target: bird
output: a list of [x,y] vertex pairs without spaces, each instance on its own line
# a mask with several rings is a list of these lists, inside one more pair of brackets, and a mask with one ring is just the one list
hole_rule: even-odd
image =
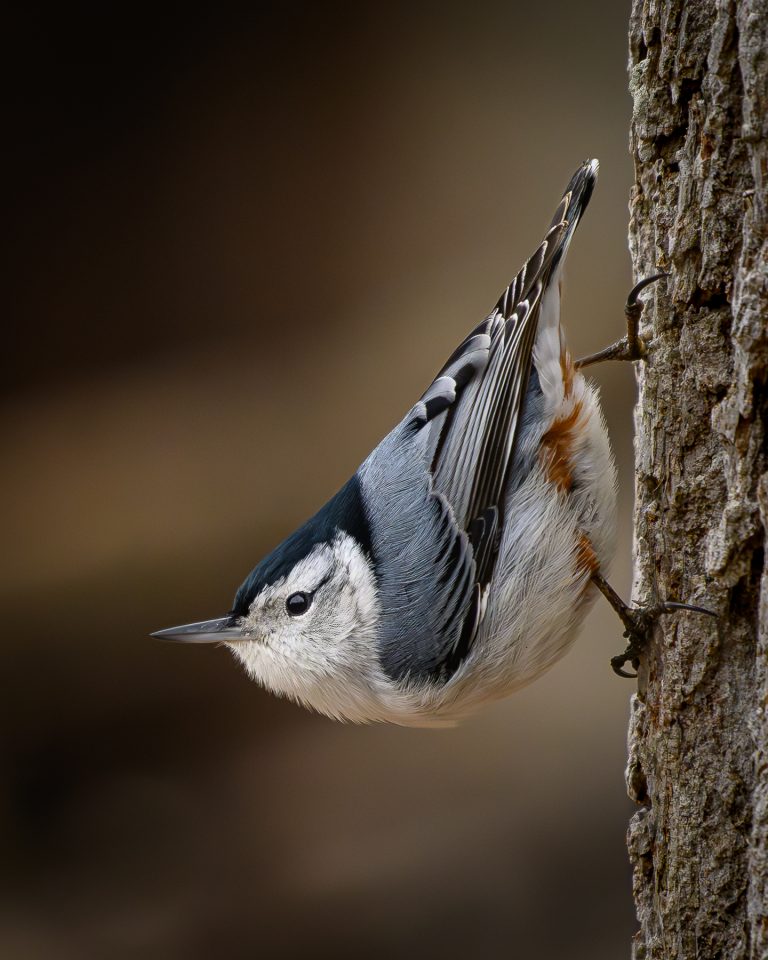
[[156,632],[153,637],[187,643],[219,643],[229,648],[249,676],[268,690],[336,720],[434,727],[453,725],[483,705],[506,696],[539,677],[566,653],[598,592],[604,593],[625,622],[631,645],[613,664],[618,673],[628,659],[637,664],[640,636],[653,615],[687,606],[668,602],[650,610],[631,610],[608,585],[604,575],[614,550],[617,494],[616,471],[597,389],[584,378],[583,367],[601,358],[639,359],[643,348],[635,329],[641,306],[636,293],[662,274],[641,282],[630,295],[636,324],[621,344],[578,363],[568,351],[560,319],[563,267],[569,246],[597,182],[598,160],[587,160],[573,173],[542,240],[484,319],[468,333],[409,411],[326,504],[254,567],[237,591],[232,608],[225,616]]

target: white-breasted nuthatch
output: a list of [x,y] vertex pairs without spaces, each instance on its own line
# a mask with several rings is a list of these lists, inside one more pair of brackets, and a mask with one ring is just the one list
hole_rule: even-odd
[[[504,292],[490,315],[464,339],[420,399],[332,499],[254,568],[237,592],[231,612],[222,618],[160,631],[152,636],[184,642],[223,642],[253,678],[269,689],[334,718],[431,726],[454,722],[484,702],[500,698],[536,678],[567,651],[599,587],[618,611],[630,634],[630,648],[613,666],[636,660],[643,618],[685,605],[661,604],[653,611],[634,611],[625,606],[601,576],[613,548],[616,499],[615,469],[598,397],[567,352],[560,323],[561,273],[567,249],[596,182],[598,162],[586,161],[572,177],[543,241]],[[639,317],[638,286],[628,306],[629,335],[620,345],[582,363],[608,358],[639,359],[641,343],[632,333],[631,310]]]

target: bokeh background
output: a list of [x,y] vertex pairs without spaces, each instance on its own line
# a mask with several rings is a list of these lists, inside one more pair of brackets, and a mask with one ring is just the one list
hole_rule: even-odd
[[[451,732],[342,726],[268,697],[219,649],[168,646],[148,639],[150,630],[225,613],[239,582],[258,558],[326,500],[415,399],[459,339],[483,316],[541,235],[572,169],[587,155],[601,158],[601,180],[571,253],[564,319],[576,354],[597,350],[621,333],[623,301],[631,282],[625,236],[631,164],[627,151],[626,6],[610,2],[317,4],[298,1],[252,5],[248,14],[195,16],[187,9],[143,19],[129,6],[35,12],[6,23],[4,251],[6,310],[2,356],[2,742],[0,953],[6,960],[63,958],[442,957],[598,960],[627,956],[634,920],[623,836],[631,809],[622,781],[630,683],[613,677],[607,660],[622,645],[618,620],[598,604],[573,651],[541,681]],[[596,370],[620,467],[621,538],[612,580],[625,597],[629,590],[633,373],[617,364]]]

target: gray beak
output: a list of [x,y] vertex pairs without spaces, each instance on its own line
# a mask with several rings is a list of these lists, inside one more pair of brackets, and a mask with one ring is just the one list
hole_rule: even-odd
[[239,618],[233,615],[229,615],[224,617],[170,628],[151,633],[152,638],[183,643],[212,643],[233,641],[243,639],[242,629],[237,624]]

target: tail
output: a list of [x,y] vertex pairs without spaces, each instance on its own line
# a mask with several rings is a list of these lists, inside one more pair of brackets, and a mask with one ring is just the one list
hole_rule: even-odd
[[597,180],[599,165],[598,159],[590,159],[585,161],[572,177],[556,210],[550,227],[550,231],[561,223],[565,223],[565,228],[554,253],[550,268],[554,272],[564,257],[577,226],[589,202]]
[[530,294],[538,281],[545,285],[562,263],[573,235],[583,213],[587,206],[597,180],[598,160],[586,160],[573,175],[556,210],[549,228],[542,242],[498,300],[495,310],[505,319],[509,319],[520,302]]
[[552,410],[562,406],[565,391],[564,378],[570,369],[560,341],[559,318],[560,290],[556,271],[596,182],[597,161],[586,161],[572,177],[544,240],[509,285],[488,317],[473,329],[449,359],[422,398],[424,405],[420,423],[437,420],[431,467],[434,489],[446,498],[458,523],[468,532],[475,561],[476,584],[488,584],[495,562],[509,470],[513,457],[522,406],[526,396],[532,363],[536,365],[541,391],[552,398]]
[[561,294],[560,273],[571,240],[590,199],[597,179],[598,160],[587,160],[573,175],[555,212],[548,236],[558,230],[543,285],[535,344],[532,359],[539,378],[539,385],[546,399],[548,411],[562,407],[564,398],[571,397],[574,381],[574,369],[566,344],[560,321]]

